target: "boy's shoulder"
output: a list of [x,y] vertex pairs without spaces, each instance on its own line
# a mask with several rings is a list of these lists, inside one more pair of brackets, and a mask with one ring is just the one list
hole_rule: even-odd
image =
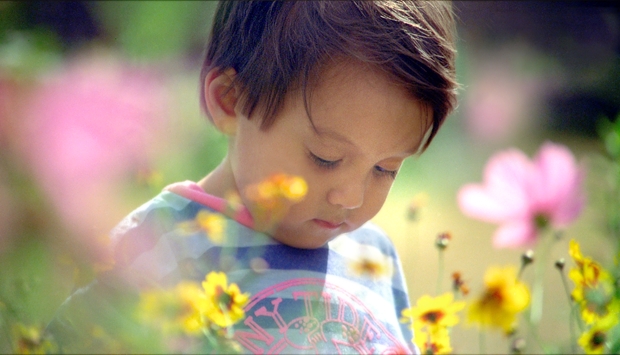
[[185,218],[191,217],[197,213],[197,208],[188,208],[193,202],[169,191],[164,190],[156,196],[131,212],[116,225],[111,232],[114,243],[118,237],[123,235],[132,229],[156,225],[164,226],[175,222],[175,220],[181,220]]
[[[171,192],[165,190],[130,213],[117,224],[111,231],[111,245],[114,255],[116,268],[125,268],[142,258],[143,259],[151,254],[158,254],[162,258],[162,243],[169,244],[167,240],[171,234],[183,234],[184,224],[195,219],[200,210],[206,210],[212,213],[218,212]],[[173,248],[173,245],[168,245]]]

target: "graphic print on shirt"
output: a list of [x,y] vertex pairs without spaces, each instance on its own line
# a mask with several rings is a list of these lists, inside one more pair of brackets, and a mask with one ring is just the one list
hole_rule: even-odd
[[361,354],[376,353],[385,354],[409,352],[408,348],[399,342],[356,296],[342,287],[328,282],[322,279],[308,278],[290,280],[270,287],[253,296],[246,308],[246,318],[243,323],[250,329],[238,329],[235,333],[235,339],[243,346],[254,354],[266,354],[306,353],[310,354],[327,353],[334,354],[357,353]]

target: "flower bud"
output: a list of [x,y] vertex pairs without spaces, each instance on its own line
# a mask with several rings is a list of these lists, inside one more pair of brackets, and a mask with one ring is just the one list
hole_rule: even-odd
[[565,263],[565,259],[563,258],[561,258],[557,260],[554,265],[555,265],[556,268],[560,270],[560,271],[564,269]]
[[441,250],[442,250],[446,249],[449,243],[449,242],[452,238],[450,233],[449,232],[445,232],[438,235],[436,239],[435,245]]
[[511,345],[510,350],[512,354],[522,354],[526,346],[526,341],[522,338],[516,338],[512,341]]
[[525,266],[533,262],[534,260],[534,254],[533,250],[530,249],[523,253],[521,258],[522,260],[522,265]]

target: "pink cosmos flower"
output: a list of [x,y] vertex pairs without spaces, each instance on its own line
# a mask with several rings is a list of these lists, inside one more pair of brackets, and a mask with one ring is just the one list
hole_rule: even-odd
[[50,198],[56,211],[66,224],[81,236],[93,232],[93,226],[102,228],[94,234],[107,232],[119,217],[112,212],[119,210],[120,190],[118,186],[131,170],[147,162],[155,143],[153,139],[160,128],[166,107],[166,95],[161,76],[152,70],[136,67],[111,54],[96,52],[82,55],[66,63],[57,71],[43,77],[39,85],[34,87],[25,109],[20,129],[19,146],[37,181],[43,190]]
[[507,247],[512,248],[532,244],[541,230],[547,227],[559,229],[566,226],[578,217],[585,203],[584,194],[582,190],[583,172],[577,165],[574,157],[568,148],[562,145],[547,142],[540,149],[535,158],[531,160],[521,151],[512,149],[498,153],[492,156],[485,167],[483,184],[468,184],[462,187],[458,193],[458,201],[460,209],[465,215],[488,222],[501,224],[493,238],[494,246],[498,248]]

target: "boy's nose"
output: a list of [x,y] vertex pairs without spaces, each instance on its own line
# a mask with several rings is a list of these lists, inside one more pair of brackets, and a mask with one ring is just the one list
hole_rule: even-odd
[[328,192],[327,199],[329,203],[347,209],[355,209],[361,207],[363,203],[366,186],[366,182],[362,181],[356,182],[349,180],[331,188]]

